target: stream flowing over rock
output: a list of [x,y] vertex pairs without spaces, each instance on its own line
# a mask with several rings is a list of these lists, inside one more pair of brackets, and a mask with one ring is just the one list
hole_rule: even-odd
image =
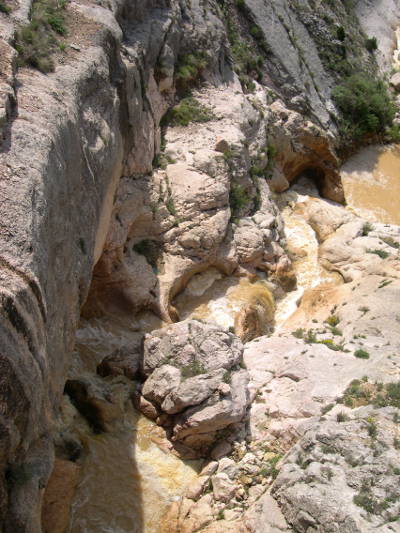
[[[354,179],[368,180],[381,189],[371,205],[358,205],[341,181],[341,163],[359,145],[349,142],[347,124],[333,92],[353,72],[367,72],[370,79],[391,79],[394,127],[366,140],[371,143],[395,138],[400,118],[398,88],[399,47],[400,0],[317,1],[261,0],[0,0],[0,533],[279,533],[351,533],[400,531],[399,481],[400,405],[400,232],[390,190],[384,166],[370,158]],[[398,148],[367,148],[382,151],[396,162]]]

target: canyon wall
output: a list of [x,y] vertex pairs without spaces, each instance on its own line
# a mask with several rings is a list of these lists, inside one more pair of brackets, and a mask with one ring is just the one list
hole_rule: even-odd
[[[54,459],[52,436],[63,391],[82,307],[84,316],[94,316],[107,310],[133,314],[143,309],[151,309],[166,321],[176,319],[170,302],[194,274],[214,265],[226,274],[241,268],[253,273],[257,268],[273,276],[285,289],[291,282],[290,262],[280,244],[282,230],[268,199],[268,185],[255,186],[248,174],[258,158],[266,169],[269,157],[259,157],[269,143],[277,146],[273,181],[286,185],[305,170],[317,171],[323,195],[339,201],[343,200],[334,148],[337,133],[330,93],[338,74],[331,70],[328,62],[335,59],[335,50],[325,49],[332,27],[339,23],[354,34],[354,42],[360,42],[361,29],[340,1],[334,9],[318,2],[287,3],[246,0],[243,11],[232,4],[203,0],[156,0],[125,2],[121,0],[108,3],[71,2],[66,6],[67,50],[55,52],[56,72],[45,74],[31,68],[18,66],[13,44],[16,29],[28,21],[30,2],[17,2],[10,13],[0,13],[1,84],[0,89],[0,194],[1,226],[0,267],[1,286],[0,355],[0,527],[5,533],[40,532],[40,505]],[[206,81],[213,90],[227,91],[233,110],[225,130],[214,120],[209,140],[196,162],[189,158],[191,138],[186,139],[185,157],[173,156],[180,160],[152,174],[154,157],[161,151],[161,119],[183,94],[179,71],[191,54],[202,59],[191,81]],[[260,54],[259,72],[253,73],[255,97],[245,90],[226,27],[229,16],[240,38]],[[251,197],[261,196],[261,205],[247,205],[232,218],[228,195],[235,178]],[[157,241],[163,269],[155,274],[149,263],[131,248],[146,239]],[[153,214],[154,192],[167,175],[171,190],[162,191],[166,201],[171,193],[175,203],[174,213],[162,206],[161,213]],[[351,58],[373,69],[379,68],[364,49],[355,47]],[[387,11],[387,17],[380,19],[387,33],[395,23],[396,11]],[[190,218],[200,225],[200,234],[193,235]],[[186,190],[186,175],[199,191]],[[230,148],[236,150],[231,168],[228,159]],[[210,189],[204,192],[202,180],[206,175]],[[193,211],[187,207],[196,193]],[[166,135],[172,146],[173,132]],[[222,105],[216,96],[214,106]],[[264,108],[270,111],[264,121]]]

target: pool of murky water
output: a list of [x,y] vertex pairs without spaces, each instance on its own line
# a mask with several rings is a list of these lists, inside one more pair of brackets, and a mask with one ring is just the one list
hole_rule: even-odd
[[372,222],[379,222],[395,224],[400,224],[400,145],[379,146],[375,145],[362,149],[345,163],[341,170],[341,176],[348,208],[360,216]]

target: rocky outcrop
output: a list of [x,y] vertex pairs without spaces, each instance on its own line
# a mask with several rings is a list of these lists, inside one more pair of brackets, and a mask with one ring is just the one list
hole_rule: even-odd
[[340,203],[344,203],[344,195],[338,168],[339,164],[334,147],[334,136],[307,119],[299,113],[284,106],[279,100],[270,105],[273,117],[270,133],[270,140],[276,148],[275,165],[271,182],[271,189],[277,192],[281,192],[289,188],[290,182],[302,176],[306,176],[314,180],[322,197]]
[[[44,486],[51,471],[52,447],[50,433],[62,394],[80,308],[86,298],[94,265],[101,255],[110,219],[117,183],[121,175],[133,177],[150,171],[154,154],[159,145],[159,121],[174,92],[164,76],[162,87],[158,86],[154,76],[158,58],[168,51],[175,64],[181,49],[190,50],[191,36],[204,43],[210,54],[209,64],[213,72],[221,52],[222,24],[209,12],[213,22],[208,22],[201,8],[181,12],[179,2],[159,1],[143,5],[139,2],[114,4],[112,9],[76,3],[67,5],[66,14],[68,32],[66,53],[57,60],[56,72],[47,76],[30,68],[14,69],[15,52],[10,49],[16,24],[26,21],[29,11],[29,2],[21,3],[11,15],[0,14],[3,33],[1,63],[6,79],[2,87],[1,131],[0,186],[2,231],[0,272],[3,315],[1,322],[1,361],[2,365],[0,487],[0,523],[4,531],[40,532],[39,491]],[[30,472],[23,484],[11,484],[12,473],[26,466]]]
[[400,459],[400,452],[394,444],[398,430],[393,418],[399,411],[392,408],[376,409],[363,407],[353,411],[349,416],[338,412],[317,424],[305,434],[288,455],[272,488],[272,493],[280,505],[286,518],[292,525],[294,531],[306,531],[311,529],[317,532],[364,533],[375,531],[390,532],[398,530],[399,496],[397,465]]
[[[397,392],[400,376],[399,365],[396,355],[400,347],[398,320],[400,286],[397,272],[399,261],[394,226],[375,224],[367,225],[342,208],[326,204],[326,217],[322,216],[320,201],[307,202],[305,214],[309,216],[324,243],[342,234],[340,228],[357,223],[360,233],[358,239],[384,239],[391,233],[392,254],[384,258],[377,256],[381,265],[379,275],[377,270],[360,269],[353,280],[337,286],[325,284],[306,292],[299,303],[298,309],[282,327],[279,334],[260,338],[245,344],[244,361],[250,376],[249,389],[252,402],[249,413],[248,441],[239,437],[232,443],[228,457],[219,459],[214,471],[224,473],[211,500],[204,500],[204,490],[195,494],[188,491],[188,500],[176,514],[181,528],[195,520],[186,530],[193,531],[200,524],[196,520],[197,509],[202,508],[209,521],[200,530],[210,533],[234,529],[239,532],[292,531],[301,532],[311,528],[317,531],[396,531],[397,504],[396,481],[398,446],[398,407]],[[357,265],[370,254],[349,243],[346,265]],[[220,497],[220,485],[230,496],[229,502]],[[361,235],[363,226],[369,235]],[[212,520],[219,516],[217,526]]]
[[242,360],[242,346],[237,337],[214,326],[196,321],[184,321],[155,332],[146,336],[144,343],[143,371],[147,378],[141,391],[145,400],[152,403],[158,415],[157,422],[170,428],[172,441],[181,446],[180,450],[192,449],[201,454],[206,453],[221,436],[223,430],[242,421],[245,415],[248,404],[247,386],[248,378],[247,372],[241,368]]
[[[193,93],[198,102],[212,110],[213,118],[204,124],[169,127],[165,134],[165,148],[161,156],[170,162],[166,167],[145,178],[121,181],[104,252],[95,269],[90,294],[83,311],[86,316],[112,312],[135,313],[144,308],[151,309],[165,321],[178,320],[177,315],[171,304],[175,295],[183,290],[193,276],[212,267],[227,275],[237,272],[254,273],[257,269],[266,272],[279,283],[287,287],[295,283],[290,261],[278,242],[284,238],[282,222],[274,204],[265,177],[253,175],[257,164],[266,167],[268,160],[265,152],[267,144],[265,123],[268,110],[266,96],[262,90],[255,96],[247,97],[234,85],[222,89],[209,86]],[[220,151],[222,145],[227,147],[225,154]]]
[[[55,52],[56,72],[46,75],[27,67],[18,68],[13,43],[16,29],[29,20],[30,1],[13,2],[11,14],[0,11],[0,177],[1,252],[0,265],[2,319],[0,323],[0,530],[33,533],[41,532],[40,497],[51,473],[54,455],[53,431],[70,364],[81,307],[85,316],[122,315],[130,320],[142,309],[150,309],[166,321],[178,320],[171,301],[195,274],[213,266],[224,274],[263,273],[286,288],[294,286],[294,275],[285,249],[282,220],[270,194],[269,179],[274,162],[271,140],[277,144],[275,181],[288,182],[310,169],[325,196],[340,201],[340,186],[336,171],[337,162],[332,148],[335,131],[329,92],[334,82],[320,59],[319,37],[331,44],[319,7],[328,8],[333,25],[351,21],[342,3],[319,3],[316,16],[310,3],[244,1],[273,53],[261,56],[262,74],[252,93],[245,94],[236,76],[219,2],[200,0],[189,4],[183,0],[117,1],[108,5],[75,2],[67,3],[65,49]],[[173,365],[153,369],[145,385],[146,414],[171,423],[172,438],[191,447],[196,446],[195,427],[204,429],[204,446],[214,443],[221,428],[242,420],[247,405],[245,370],[228,366],[232,383],[217,384],[214,375],[198,376],[195,399],[180,380],[183,373]],[[360,224],[342,225],[333,237],[326,239],[322,253],[327,264],[352,280],[357,270],[385,277],[381,283],[394,276],[398,266],[377,256],[371,266],[349,258],[349,238],[360,237]],[[91,423],[101,420],[101,426],[93,429],[103,431],[121,412],[101,384],[97,389],[74,365],[66,390]],[[193,93],[199,102],[212,108],[213,118],[207,123],[168,127],[162,144],[160,121],[185,88],[185,72],[191,83],[201,78],[210,84]],[[88,355],[93,372],[111,379],[114,374],[127,381],[136,375],[137,350],[129,362],[119,348],[101,357],[95,349]],[[380,237],[395,238],[395,233],[382,230],[377,237],[369,235],[354,248],[363,254],[368,246],[387,251]],[[222,505],[233,489],[222,471],[213,485]],[[163,399],[151,386],[153,373],[164,386],[175,385]],[[167,164],[153,173],[153,161],[162,148]],[[205,495],[196,515],[214,517],[203,512],[211,496]],[[363,48],[360,61],[373,67]],[[235,9],[244,25],[249,16]],[[238,340],[224,332],[233,345]],[[306,45],[294,46],[302,39]]]

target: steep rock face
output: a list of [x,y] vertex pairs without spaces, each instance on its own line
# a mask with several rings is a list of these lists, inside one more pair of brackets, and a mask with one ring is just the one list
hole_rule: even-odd
[[192,276],[214,266],[223,274],[242,273],[254,273],[257,269],[268,273],[283,284],[289,285],[294,282],[290,261],[278,242],[283,238],[281,219],[273,202],[265,177],[251,175],[257,164],[263,169],[268,163],[266,122],[269,116],[266,97],[260,87],[259,93],[247,98],[236,84],[230,87],[218,88],[209,87],[193,92],[194,99],[211,110],[211,118],[205,123],[169,127],[165,134],[165,148],[161,155],[169,163],[149,176],[134,180],[122,179],[118,190],[114,211],[103,254],[95,269],[93,283],[83,312],[89,316],[112,311],[117,298],[120,311],[136,312],[144,308],[150,308],[166,321],[179,319],[172,305],[173,297],[184,288]]
[[379,51],[380,53],[377,59],[379,65],[383,72],[387,71],[391,67],[393,50],[393,38],[391,33],[388,28],[396,29],[400,19],[399,10],[399,4],[398,0],[381,0],[377,3],[372,0],[357,0],[355,3],[355,12],[362,28],[366,34],[371,37],[376,37]]
[[[159,55],[168,50],[175,62],[181,46],[189,47],[190,34],[212,51],[210,63],[219,58],[218,20],[207,22],[199,5],[188,13],[178,2],[115,4],[115,15],[103,7],[74,4],[67,7],[68,38],[76,47],[70,48],[54,73],[46,76],[30,69],[20,69],[17,74],[11,65],[15,57],[6,41],[1,43],[6,52],[1,61],[8,59],[5,110],[2,117],[1,172],[0,190],[2,227],[1,264],[3,318],[1,322],[2,391],[1,396],[1,521],[5,531],[40,531],[39,496],[51,470],[52,447],[50,432],[65,379],[65,372],[81,305],[86,298],[93,266],[100,256],[108,226],[117,182],[122,174],[142,173],[150,170],[154,153],[159,143],[158,123],[173,89],[163,79],[162,94],[153,76]],[[13,32],[10,19],[1,14],[1,22],[6,40],[11,41]],[[27,2],[13,13],[13,21],[25,21],[30,7]],[[20,469],[28,474],[19,476]]]
[[[192,2],[191,6],[176,0],[154,0],[150,2],[116,2],[111,9],[74,2],[67,6],[68,44],[75,45],[57,57],[57,71],[47,76],[27,68],[16,69],[16,54],[11,44],[16,26],[27,21],[30,8],[28,0],[20,3],[10,16],[0,12],[1,42],[0,127],[1,131],[0,186],[2,236],[0,265],[2,310],[1,331],[1,360],[0,523],[5,531],[40,532],[40,498],[50,473],[53,451],[51,432],[64,383],[80,309],[88,294],[93,265],[98,263],[86,313],[104,312],[108,305],[120,312],[121,302],[129,314],[143,307],[152,307],[166,319],[172,319],[171,299],[194,273],[215,264],[225,273],[258,269],[292,284],[289,261],[280,243],[283,227],[264,180],[259,181],[260,206],[256,209],[257,189],[249,174],[260,148],[269,142],[263,115],[274,97],[258,87],[254,99],[244,96],[225,59],[228,46],[217,5],[212,2]],[[153,156],[161,148],[159,120],[174,100],[177,67],[186,54],[199,48],[206,51],[207,67],[202,75],[211,82],[231,81],[235,90],[221,94],[215,107],[239,92],[232,121],[241,125],[224,131],[221,145],[214,130],[194,156],[190,151],[191,138],[185,139],[176,163],[158,172],[149,185]],[[294,155],[307,146],[313,151],[313,125],[303,121],[312,140],[291,148],[290,157],[279,155],[280,165],[290,180],[307,167],[302,158]],[[238,207],[236,221],[229,222],[228,199],[233,177],[251,199],[244,208]],[[276,60],[283,65],[274,80],[283,85],[286,71],[296,81],[302,61],[299,49]],[[155,271],[158,257],[150,243],[150,263],[134,246],[147,239],[163,245],[165,271],[161,269],[158,289]],[[303,102],[293,100],[313,77],[309,74],[282,92],[284,102],[303,112]],[[323,107],[332,108],[314,89],[310,88],[311,115],[326,126],[328,119]],[[322,148],[313,152],[312,167],[319,153],[323,154],[323,170],[336,165],[329,139],[318,129]],[[196,186],[196,203],[181,181],[188,174],[196,185],[203,180],[211,187],[212,195]],[[323,95],[328,84],[323,80],[313,44],[306,37],[312,56],[307,63],[315,64]],[[170,194],[175,202],[179,218],[164,204],[155,217],[152,209]],[[181,135],[180,129],[170,128],[166,143],[176,153],[176,135]],[[262,28],[264,3],[249,3]],[[281,13],[279,35],[283,35],[291,14]],[[191,217],[203,227],[200,236],[190,224]],[[283,136],[285,147],[296,131],[288,129]],[[295,32],[303,38],[303,23],[295,23]],[[240,119],[243,106],[246,120]],[[286,12],[293,8],[282,4]]]

